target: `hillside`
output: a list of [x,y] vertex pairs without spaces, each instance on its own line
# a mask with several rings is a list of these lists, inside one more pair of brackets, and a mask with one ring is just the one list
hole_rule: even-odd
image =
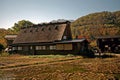
[[91,40],[95,40],[95,37],[98,36],[113,35],[120,35],[120,11],[113,12],[109,12],[106,11],[102,12],[101,12],[89,14],[85,16],[81,17],[74,21],[71,25],[73,36],[74,39],[76,36],[80,38],[82,37],[86,37],[90,39]]

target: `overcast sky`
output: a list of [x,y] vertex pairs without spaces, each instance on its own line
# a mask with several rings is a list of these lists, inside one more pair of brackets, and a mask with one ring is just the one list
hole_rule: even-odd
[[74,20],[82,16],[92,13],[105,11],[109,11],[111,12],[120,10],[120,0],[0,0],[0,28],[6,28],[6,29],[11,27],[16,23],[21,20],[28,20],[36,24],[39,23],[44,22],[48,22],[53,20],[62,19],[67,19]]

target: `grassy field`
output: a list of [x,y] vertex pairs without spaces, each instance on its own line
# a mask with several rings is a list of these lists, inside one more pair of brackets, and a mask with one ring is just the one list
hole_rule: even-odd
[[9,56],[1,56],[0,59],[0,80],[120,80],[120,57],[110,58],[82,58],[81,56],[65,55],[67,56],[57,55],[45,55],[27,56],[15,55],[11,55]]

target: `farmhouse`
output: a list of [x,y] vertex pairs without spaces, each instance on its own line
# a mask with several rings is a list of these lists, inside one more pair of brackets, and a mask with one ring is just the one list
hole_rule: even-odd
[[54,22],[39,24],[31,26],[24,28],[21,29],[21,30],[13,42],[11,46],[12,46],[12,50],[14,53],[29,54],[33,55],[40,54],[45,54],[43,55],[48,54],[78,54],[78,55],[87,51],[88,51],[88,44],[87,40],[83,38],[84,39],[74,39],[73,41],[70,27],[70,23],[69,21],[65,21],[63,22]]
[[99,48],[102,52],[109,52],[120,53],[120,36],[100,36],[102,37],[97,37],[97,44]]

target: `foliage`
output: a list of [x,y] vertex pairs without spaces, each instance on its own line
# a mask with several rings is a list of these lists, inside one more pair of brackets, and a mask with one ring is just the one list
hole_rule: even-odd
[[9,55],[10,54],[6,52],[2,52],[0,55],[2,57],[8,57]]
[[114,35],[120,35],[120,11],[113,12],[109,12],[105,11],[103,12],[93,13],[79,18],[71,24],[71,25],[73,36],[74,39],[76,36],[80,37],[78,36],[88,37],[86,38],[90,39],[90,41],[95,40],[95,37],[99,36]]
[[5,35],[10,34],[17,34],[19,30],[23,27],[27,27],[28,26],[33,25],[33,23],[29,21],[23,20],[19,21],[17,22],[19,23],[15,23],[13,27],[8,29],[8,30],[0,28],[0,43],[4,45],[4,48],[7,44],[6,41],[4,37]]
[[21,28],[26,27],[33,25],[33,23],[29,21],[25,20],[20,20],[22,21],[17,21],[19,22],[15,23],[13,27],[8,29],[8,30],[12,32],[17,33],[19,32]]
[[6,34],[10,34],[10,32],[5,29],[0,28],[0,45],[1,43],[4,47],[8,44],[6,44],[6,39],[5,41],[4,37]]
[[4,47],[1,43],[0,46],[0,53],[4,48]]

